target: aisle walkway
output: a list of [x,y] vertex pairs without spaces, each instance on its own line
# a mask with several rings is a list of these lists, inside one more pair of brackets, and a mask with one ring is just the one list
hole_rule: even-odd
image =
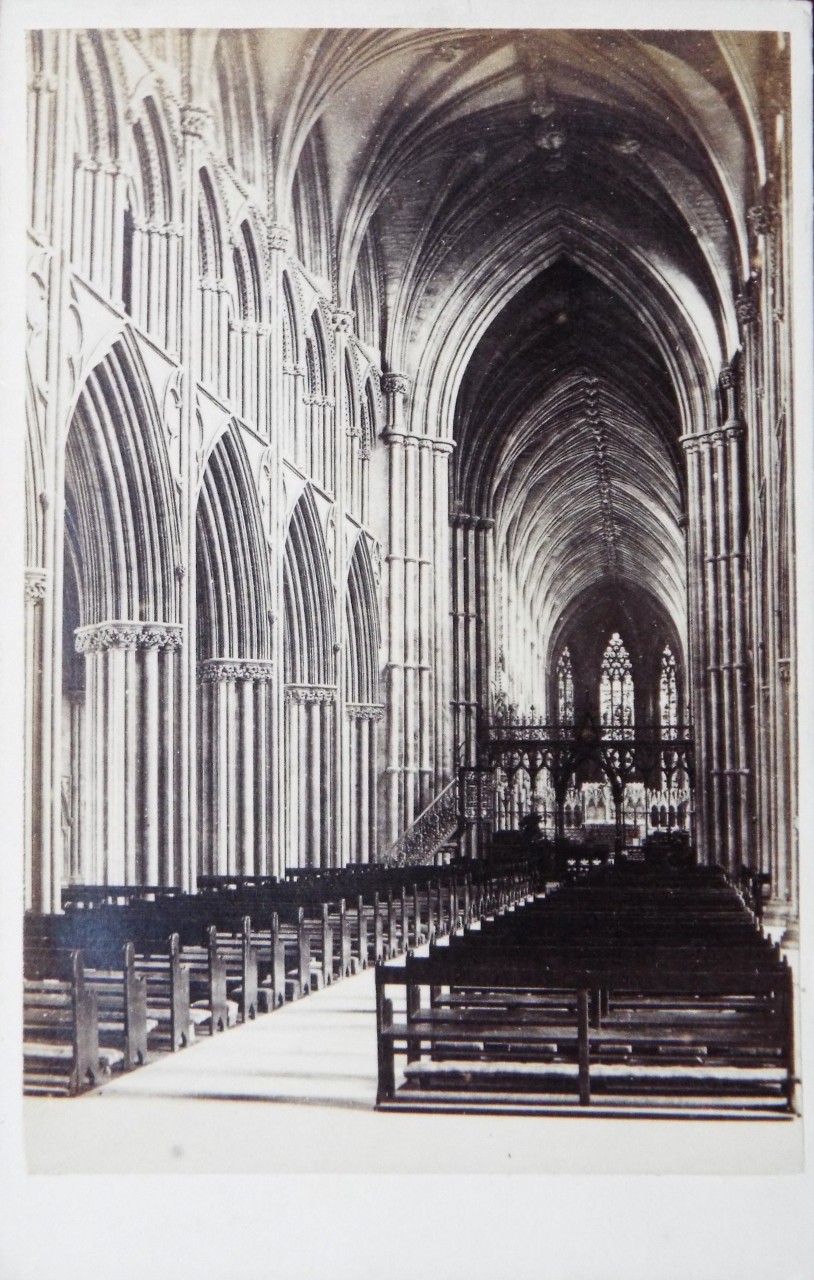
[[789,1171],[799,1166],[801,1152],[800,1122],[734,1123],[581,1119],[385,1114],[375,1112],[376,1062],[374,974],[372,969],[248,1024],[159,1060],[76,1099],[25,1099],[24,1110],[28,1164],[32,1173],[409,1173]]

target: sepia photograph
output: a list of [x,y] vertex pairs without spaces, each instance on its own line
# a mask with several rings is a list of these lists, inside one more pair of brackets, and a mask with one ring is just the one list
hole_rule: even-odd
[[[808,1012],[805,844],[811,625],[811,8],[800,0],[699,6],[569,6],[401,5],[292,9],[174,5],[97,5],[16,5],[2,41],[14,69],[2,111],[16,137],[5,168],[4,264],[24,282],[24,307],[4,318],[4,366],[13,390],[4,573],[10,605],[9,803],[16,811],[5,859],[10,1075],[2,1093],[28,1198],[93,1184],[121,1204],[121,1175],[259,1175],[276,1179],[278,1207],[309,1179],[301,1248],[315,1250],[323,1198],[340,1199],[360,1176],[420,1231],[402,1175],[491,1175],[493,1209],[515,1189],[603,1175],[610,1195],[679,1177],[689,1196],[708,1196],[710,1174],[729,1189],[743,1224],[724,1264],[714,1252],[612,1262],[599,1233],[550,1263],[553,1279],[688,1275],[763,1280],[771,1250],[790,1260],[777,1279],[814,1277],[811,1256],[768,1215],[763,1242],[743,1188],[803,1186]],[[461,1256],[450,1276],[543,1274],[526,1238],[518,1250]],[[227,1256],[202,1262],[195,1275],[261,1275]],[[325,1275],[324,1266],[286,1253],[280,1269],[295,1280]],[[8,1280],[45,1274],[19,1249]],[[78,1257],[99,1268],[112,1260],[90,1244]],[[700,1209],[694,1236],[724,1230]],[[333,1270],[351,1275],[353,1254],[341,1249]],[[472,1208],[458,1179],[447,1203]],[[378,1265],[406,1277],[408,1255]]]

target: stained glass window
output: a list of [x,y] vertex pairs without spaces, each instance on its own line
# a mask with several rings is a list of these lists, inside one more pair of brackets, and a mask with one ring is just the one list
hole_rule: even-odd
[[557,664],[558,718],[558,724],[563,725],[574,725],[574,701],[573,678],[570,651],[566,645]]
[[662,737],[667,738],[673,738],[677,736],[678,717],[678,696],[676,662],[673,654],[669,645],[666,645],[662,657],[660,687],[660,722]]
[[629,737],[633,735],[634,710],[634,689],[629,654],[618,632],[611,636],[602,660],[600,690],[600,718],[603,728],[619,737]]

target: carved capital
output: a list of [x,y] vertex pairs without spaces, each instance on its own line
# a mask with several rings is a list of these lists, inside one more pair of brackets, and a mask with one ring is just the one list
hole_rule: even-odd
[[405,398],[409,395],[411,387],[411,379],[404,374],[391,372],[382,375],[381,380],[381,390],[384,395],[389,396]]
[[286,225],[282,223],[271,223],[268,228],[268,237],[267,241],[269,250],[274,251],[288,252],[292,239],[292,233],[290,228]]
[[487,517],[481,517],[458,509],[450,513],[450,523],[454,527],[471,530],[478,532],[487,532],[493,529],[495,522],[493,518]]
[[365,720],[377,722],[382,720],[384,716],[385,708],[383,704],[358,704],[350,703],[345,707],[349,718],[355,720]]
[[335,332],[340,335],[347,335],[352,332],[355,313],[351,310],[345,310],[337,308],[331,312],[331,325]]
[[189,105],[182,108],[181,115],[181,128],[184,135],[203,140],[206,136],[209,128],[211,118],[209,112],[201,107]]
[[757,321],[758,313],[757,280],[753,275],[746,283],[743,289],[737,296],[735,300],[735,310],[739,325],[743,328],[751,325]]
[[747,212],[747,220],[752,233],[757,237],[766,236],[771,234],[778,220],[779,214],[777,207],[769,201],[764,201],[751,206]]
[[441,456],[450,455],[456,446],[456,441],[447,439],[444,440],[432,438],[432,446],[433,452]]
[[697,435],[685,435],[680,438],[680,443],[686,455],[695,455],[700,452],[701,444],[701,438]]
[[36,603],[44,598],[46,593],[47,571],[40,568],[27,568],[25,571],[25,594],[26,600]]
[[312,703],[331,704],[335,702],[336,696],[335,687],[331,686],[289,685],[285,687],[284,696],[286,704],[299,704]]
[[102,652],[112,649],[151,650],[164,649],[174,651],[180,649],[182,644],[182,629],[180,625],[149,622],[111,621],[78,628],[75,633],[76,652],[87,654]]
[[274,665],[271,661],[232,659],[218,659],[206,659],[197,665],[198,680],[203,683],[213,683],[235,681],[249,681],[253,683],[267,683],[274,678]]

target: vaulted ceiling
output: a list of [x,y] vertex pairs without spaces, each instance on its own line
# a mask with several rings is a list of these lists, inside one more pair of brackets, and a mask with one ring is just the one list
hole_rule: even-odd
[[258,37],[257,62],[265,96],[274,217],[290,220],[296,177],[309,153],[320,158],[335,258],[332,285],[340,306],[349,306],[354,276],[363,261],[374,264],[380,332],[371,336],[384,366],[412,378],[412,429],[456,439],[452,501],[495,520],[499,545],[523,582],[544,638],[552,636],[590,590],[623,593],[646,587],[681,636],[685,631],[686,601],[681,434],[703,428],[714,415],[718,372],[738,347],[734,300],[749,272],[746,213],[766,178],[760,140],[776,107],[773,71],[785,57],[781,38],[758,33],[381,29],[265,32]]

